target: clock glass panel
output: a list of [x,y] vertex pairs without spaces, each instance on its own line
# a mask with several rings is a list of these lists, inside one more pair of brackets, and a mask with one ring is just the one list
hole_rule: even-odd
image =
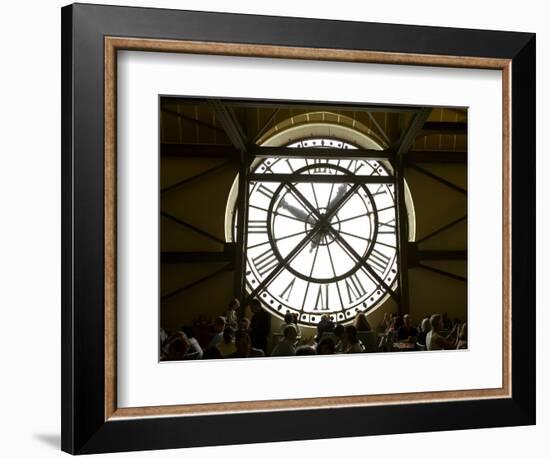
[[[249,206],[247,222],[246,285],[248,294],[260,299],[266,308],[281,318],[286,312],[297,313],[301,324],[315,326],[324,314],[332,315],[334,321],[344,323],[352,320],[358,311],[366,311],[381,303],[396,286],[397,268],[395,191],[389,171],[382,162],[370,159],[346,159],[342,149],[356,149],[353,145],[339,140],[318,138],[299,141],[286,146],[297,148],[321,148],[334,149],[334,154],[327,158],[303,157],[264,158],[255,163],[249,185]],[[353,177],[374,177],[365,180]]]

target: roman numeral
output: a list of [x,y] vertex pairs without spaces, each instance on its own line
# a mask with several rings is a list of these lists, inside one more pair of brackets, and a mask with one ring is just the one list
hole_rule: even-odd
[[276,162],[272,162],[269,166],[265,160],[261,165],[265,167],[265,171],[262,173],[273,173],[272,167],[276,164]]
[[319,285],[318,292],[316,298],[314,310],[329,310],[329,305],[328,300],[329,296],[328,291],[328,284],[324,284],[326,285]]
[[359,280],[356,273],[352,276],[345,279],[345,283],[348,295],[349,302],[353,302],[361,298],[366,292],[362,284]]
[[253,263],[260,276],[263,276],[274,268],[278,263],[278,261],[274,253],[270,248],[252,259]]
[[248,225],[248,233],[256,234],[260,234],[268,232],[267,231],[267,221],[263,220],[249,220]]
[[286,164],[289,168],[292,173],[294,173],[295,170],[294,169],[291,164],[291,163],[287,158],[285,161]]
[[390,257],[381,252],[376,249],[373,249],[367,261],[368,264],[379,274],[383,275],[390,260]]
[[258,188],[257,187],[257,191],[266,197],[271,200],[272,199],[274,195],[274,191],[273,191],[265,186],[264,184],[260,184]]
[[355,160],[350,162],[350,168],[352,171],[355,174],[366,164],[362,161]]
[[388,193],[387,192],[387,187],[386,189],[385,185],[380,185],[375,192],[370,195],[374,196],[384,194]]
[[283,291],[279,296],[282,299],[288,302],[293,289],[296,278],[294,277],[291,282],[287,285]]
[[[314,174],[315,173],[326,173],[328,170],[327,163],[328,165],[328,160],[326,159],[313,159],[314,166],[315,165],[316,165],[313,169]],[[323,165],[320,164],[325,164]]]
[[[395,219],[393,219],[387,222],[380,222],[379,220],[378,227],[378,232],[381,234],[391,234],[395,233]],[[386,229],[384,230],[381,229]]]

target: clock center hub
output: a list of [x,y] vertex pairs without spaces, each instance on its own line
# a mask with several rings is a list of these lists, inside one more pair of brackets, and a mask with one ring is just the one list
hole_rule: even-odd
[[[312,243],[317,246],[319,245],[324,246],[332,243],[336,240],[333,230],[337,232],[340,231],[340,222],[337,215],[333,215],[330,220],[323,220],[319,222],[317,217],[311,212],[306,219],[305,224],[305,228],[308,233],[312,231],[319,224],[318,232],[312,237]],[[326,208],[321,208],[317,210],[322,216],[326,214]]]

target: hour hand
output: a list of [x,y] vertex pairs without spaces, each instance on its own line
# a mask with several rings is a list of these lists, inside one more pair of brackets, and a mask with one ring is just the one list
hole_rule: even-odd
[[301,209],[294,206],[286,202],[286,200],[283,200],[280,205],[280,207],[286,210],[291,214],[300,220],[306,222],[308,218],[309,215]]

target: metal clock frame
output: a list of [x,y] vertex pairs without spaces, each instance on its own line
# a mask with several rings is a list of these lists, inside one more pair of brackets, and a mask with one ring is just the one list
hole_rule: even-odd
[[[218,99],[215,104],[224,128],[234,147],[242,152],[242,159],[247,170],[256,158],[267,158],[279,155],[286,158],[331,159],[366,159],[389,160],[395,172],[387,176],[355,175],[346,170],[340,170],[346,175],[325,175],[301,174],[301,170],[286,174],[277,174],[245,173],[239,173],[239,195],[237,205],[237,215],[248,215],[248,191],[250,182],[281,182],[280,188],[290,186],[292,192],[298,195],[303,205],[307,206],[307,199],[291,184],[300,182],[319,183],[354,183],[354,192],[360,184],[370,197],[370,193],[364,184],[390,184],[395,186],[393,197],[396,210],[396,250],[398,262],[397,275],[398,294],[366,263],[374,247],[373,242],[364,256],[360,256],[352,250],[357,262],[354,272],[363,267],[382,289],[399,304],[400,310],[405,314],[408,310],[408,286],[406,258],[402,253],[402,247],[406,247],[408,243],[407,211],[404,196],[403,154],[410,148],[416,136],[422,129],[431,109],[415,107],[391,107],[392,110],[414,113],[412,120],[397,144],[385,150],[367,150],[360,148],[353,150],[332,150],[328,148],[304,148],[248,146],[249,142],[231,109],[233,105],[240,102],[235,101],[225,104],[223,100]],[[283,259],[274,245],[271,245],[280,265],[249,294],[246,293],[246,281],[241,272],[235,275],[240,277],[235,285],[235,294],[244,302],[252,299],[260,293],[278,273],[283,268],[287,268],[291,258]],[[247,217],[237,220],[237,251],[246,260]],[[347,242],[333,233],[348,250]],[[316,216],[316,209],[310,206],[308,210]],[[256,101],[270,107],[270,101]],[[246,264],[241,264],[241,269],[246,272]],[[248,100],[246,104],[254,104],[253,100]],[[301,104],[297,102],[293,105],[298,108]],[[340,151],[346,151],[345,155],[340,155]],[[270,205],[269,217],[273,211]],[[376,235],[379,228],[375,225]],[[326,107],[332,106],[327,102]]]

